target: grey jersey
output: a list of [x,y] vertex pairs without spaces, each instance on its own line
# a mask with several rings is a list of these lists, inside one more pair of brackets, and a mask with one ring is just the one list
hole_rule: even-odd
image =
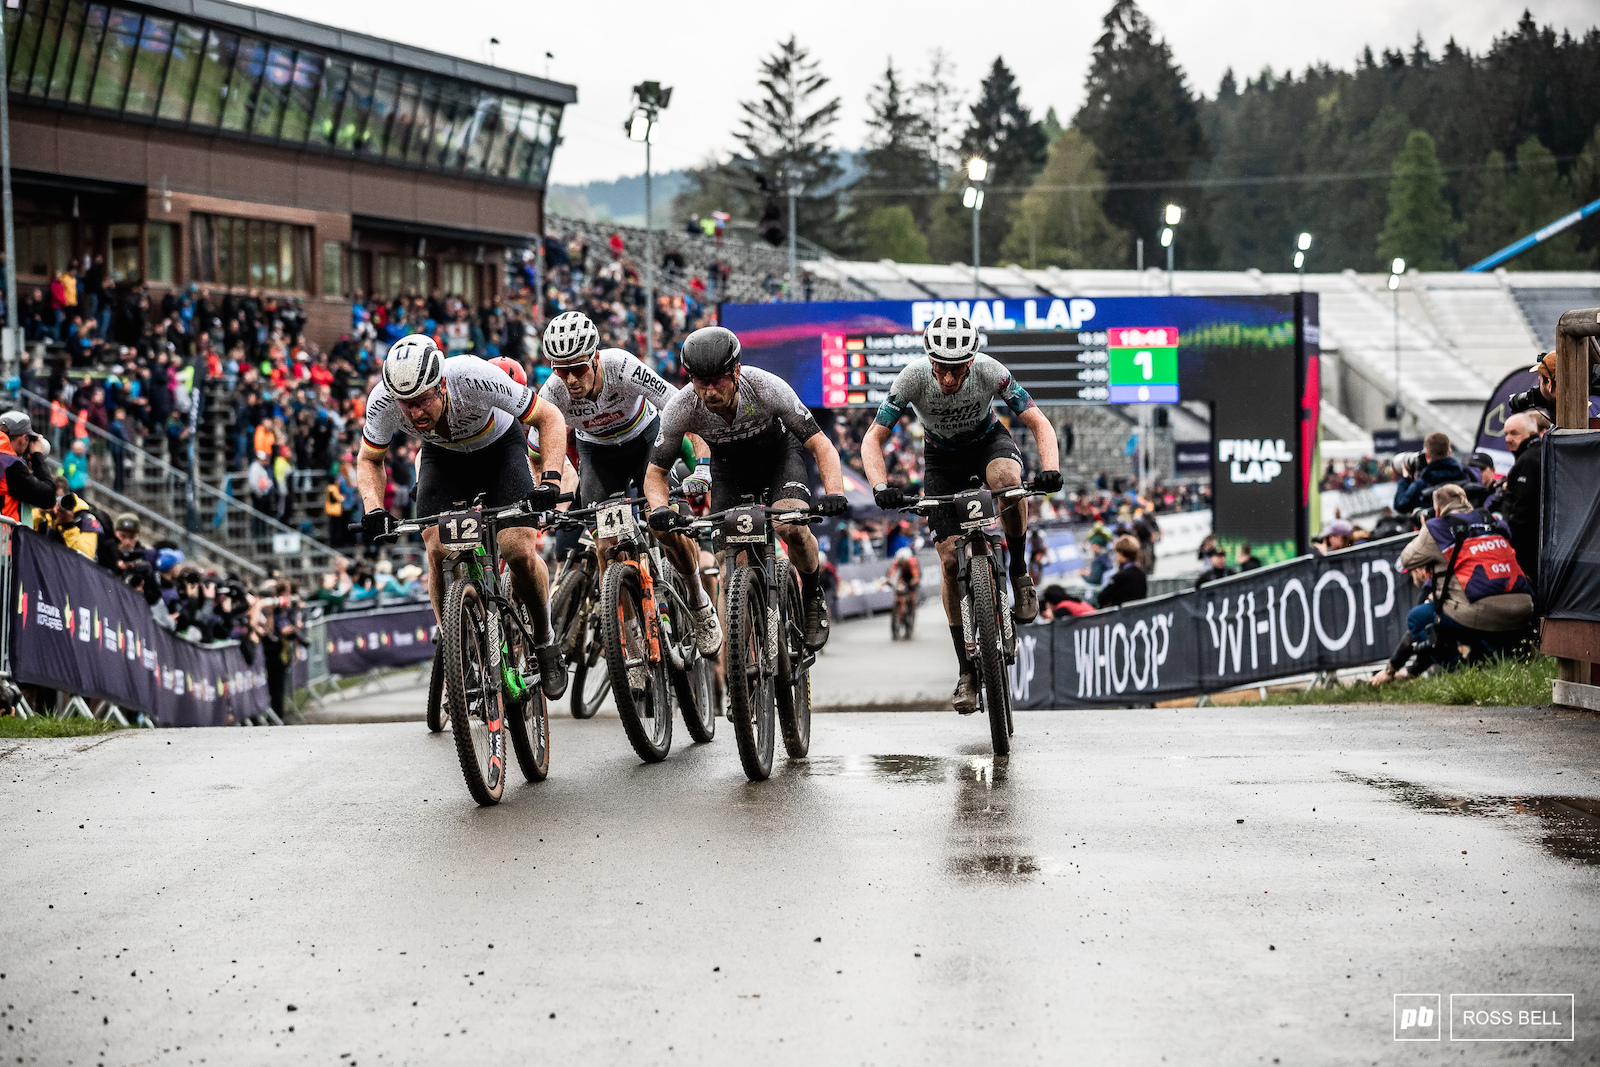
[[540,397],[557,407],[573,427],[578,438],[596,444],[617,445],[631,440],[647,429],[659,409],[677,390],[637,358],[621,349],[605,349],[600,352],[599,371],[600,381],[594,400],[574,399],[560,376],[552,374],[540,390]]
[[417,429],[381,380],[370,392],[362,432],[368,448],[380,452],[386,450],[395,432],[402,430],[432,444],[454,451],[470,452],[489,446],[519,422],[531,422],[539,399],[532,389],[518,383],[498,367],[472,354],[446,358],[443,363],[444,416],[432,431],[424,432]]
[[936,449],[958,448],[985,436],[997,423],[992,409],[995,400],[1002,400],[1017,416],[1036,404],[1000,362],[980,353],[974,359],[970,370],[960,389],[954,395],[945,395],[933,374],[930,361],[925,356],[906,366],[897,376],[886,399],[881,404],[875,420],[881,425],[893,428],[907,407],[911,408],[925,429],[929,444]]
[[678,455],[681,440],[686,433],[698,434],[714,452],[757,445],[757,438],[790,432],[802,443],[819,432],[817,423],[789,384],[774,374],[755,367],[743,367],[739,379],[737,408],[731,421],[709,410],[692,387],[683,389],[669,401],[662,413],[662,428],[651,456],[651,464],[669,470]]

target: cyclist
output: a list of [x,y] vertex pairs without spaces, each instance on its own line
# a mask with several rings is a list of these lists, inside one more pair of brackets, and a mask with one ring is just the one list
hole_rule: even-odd
[[[643,482],[651,450],[662,430],[658,405],[667,402],[679,392],[636,357],[620,349],[599,350],[599,332],[584,313],[571,310],[553,318],[543,334],[543,351],[553,372],[540,391],[540,397],[572,421],[577,440],[579,501],[586,507]],[[685,579],[697,645],[703,655],[712,656],[720,649],[722,639],[715,608],[698,578],[699,546],[682,534],[657,532],[664,554]],[[596,537],[601,578],[609,564],[607,549],[616,543],[613,537]]]
[[[710,511],[717,512],[738,504],[741,495],[766,496],[775,509],[805,510],[812,500],[802,448],[816,461],[825,494],[814,509],[820,515],[839,515],[846,511],[838,452],[786,381],[767,371],[740,365],[741,344],[732,331],[722,327],[703,327],[683,341],[680,362],[693,384],[667,402],[645,480],[645,495],[653,508],[649,520],[653,530],[668,530],[679,520],[669,505],[668,472],[678,456],[680,439],[686,434],[698,434],[708,448],[683,488],[690,493],[710,491]],[[775,523],[775,533],[784,543],[801,584],[805,613],[805,644],[810,651],[821,650],[829,634],[828,613],[819,577],[818,543],[806,524]]]
[[[1036,480],[1036,488],[1049,494],[1060,490],[1064,481],[1059,471],[1056,436],[1050,422],[1000,362],[978,353],[982,338],[968,319],[950,314],[930,321],[923,334],[924,356],[901,370],[862,441],[861,454],[867,481],[874,486],[874,501],[884,509],[899,507],[909,499],[901,488],[888,484],[882,445],[908,406],[925,427],[925,493],[942,496],[967,489],[974,475],[995,490],[1021,485],[1023,470],[1020,451],[1007,428],[994,416],[993,402],[1002,400],[1035,438],[1043,470]],[[961,669],[953,700],[956,711],[966,715],[977,710],[977,672],[966,651],[960,619],[960,594],[957,586],[958,542],[946,537],[936,543],[942,566],[943,602]],[[1038,615],[1038,595],[1027,572],[1025,500],[1001,501],[1000,519],[1007,546],[1008,569],[1015,594],[1014,619],[1029,623]]]
[[903,620],[907,615],[909,606],[914,605],[921,583],[921,569],[912,547],[903,545],[895,553],[888,570],[888,584],[895,594],[894,615]]
[[[561,452],[546,458],[542,480],[535,486],[520,424],[536,428],[544,441],[563,441],[566,433],[564,419],[554,405],[539,403],[537,394],[485,360],[469,354],[447,358],[428,335],[412,334],[395,341],[382,365],[382,379],[369,394],[357,473],[358,488],[366,509],[361,525],[368,540],[391,533],[398,520],[383,508],[385,478],[383,458],[396,431],[414,435],[423,441],[418,458],[417,514],[426,518],[485,492],[487,507],[501,507],[526,498],[540,510],[554,508],[559,492]],[[532,518],[499,528],[500,551],[512,574],[513,590],[528,610],[533,626],[545,695],[553,700],[564,694],[567,676],[560,662],[560,649],[551,642],[548,612],[548,573],[537,551]],[[445,586],[444,559],[435,527],[422,531],[430,566],[430,594],[437,619]]]

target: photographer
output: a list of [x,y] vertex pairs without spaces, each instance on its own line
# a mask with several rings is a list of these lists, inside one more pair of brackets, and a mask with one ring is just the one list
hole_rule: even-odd
[[270,579],[262,583],[250,611],[250,633],[261,650],[272,710],[280,720],[284,714],[287,681],[296,643],[305,644],[301,623],[301,602],[293,594],[288,582]]
[[173,614],[174,627],[179,636],[198,643],[208,643],[218,639],[219,620],[216,614],[216,590],[214,576],[202,576],[198,568],[186,567],[178,575],[174,584],[177,591]]
[[1504,517],[1510,532],[1510,541],[1518,562],[1530,583],[1536,586],[1539,555],[1541,467],[1544,435],[1550,426],[1549,420],[1540,411],[1529,411],[1513,415],[1505,420],[1504,439],[1516,458],[1497,498],[1497,508]]
[[124,513],[116,517],[113,528],[113,547],[114,557],[111,568],[123,582],[143,595],[148,605],[155,605],[161,601],[161,586],[156,572],[157,552],[146,548],[139,542],[140,524],[134,513]]
[[[1506,406],[1511,413],[1520,413],[1540,410],[1553,421],[1555,411],[1556,391],[1554,368],[1559,358],[1557,352],[1549,351],[1539,355],[1535,364],[1528,369],[1539,376],[1538,384],[1524,393],[1515,394],[1508,398]],[[1590,396],[1600,393],[1600,365],[1588,354],[1590,350],[1586,344],[1579,358],[1589,360],[1588,375]]]
[[67,492],[62,495],[54,508],[35,511],[35,527],[38,532],[93,561],[97,559],[98,542],[104,531],[88,503],[71,492]]
[[32,433],[30,419],[24,411],[10,411],[0,415],[0,515],[19,522],[23,521],[22,505],[42,509],[53,508],[56,502],[55,485],[44,461],[49,445],[40,437]]
[[1483,511],[1471,509],[1462,486],[1448,484],[1433,491],[1433,503],[1436,513],[1403,551],[1399,562],[1406,571],[1421,570],[1432,578],[1433,596],[1408,615],[1407,626],[1416,649],[1431,649],[1432,658],[1447,668],[1459,659],[1458,645],[1468,646],[1470,660],[1506,651],[1526,630],[1533,617],[1531,588],[1513,553],[1505,526]]
[[1465,485],[1472,479],[1460,463],[1453,458],[1451,443],[1445,433],[1435,432],[1427,435],[1424,440],[1424,450],[1420,455],[1414,452],[1400,453],[1394,457],[1394,465],[1399,476],[1393,506],[1395,511],[1407,515],[1420,507],[1426,507],[1431,492],[1445,484]]

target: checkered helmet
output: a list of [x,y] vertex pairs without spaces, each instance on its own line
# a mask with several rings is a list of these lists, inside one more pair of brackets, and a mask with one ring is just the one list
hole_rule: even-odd
[[981,343],[981,335],[967,318],[957,315],[945,315],[933,319],[924,330],[923,343],[926,354],[932,362],[943,364],[961,364],[971,361],[977,353]]

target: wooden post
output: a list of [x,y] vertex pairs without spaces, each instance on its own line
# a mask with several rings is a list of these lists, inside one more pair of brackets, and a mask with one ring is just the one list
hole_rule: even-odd
[[[1594,347],[1593,338],[1600,336],[1600,308],[1565,311],[1558,323],[1554,383],[1556,390],[1556,426],[1567,429],[1586,429],[1590,428],[1589,409],[1590,360]],[[1561,657],[1558,661],[1559,679],[1563,682],[1589,684],[1591,675],[1591,663],[1583,660]]]

